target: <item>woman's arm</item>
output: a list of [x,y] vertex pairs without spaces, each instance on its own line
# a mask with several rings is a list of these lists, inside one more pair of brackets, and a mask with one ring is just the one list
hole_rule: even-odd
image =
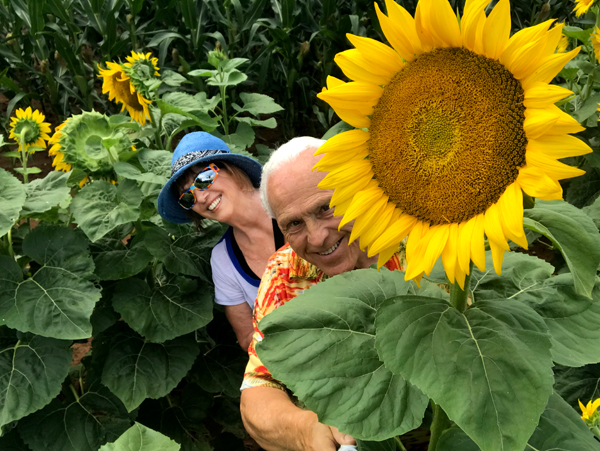
[[225,314],[235,333],[240,345],[246,352],[252,339],[253,332],[254,332],[252,320],[252,310],[246,302],[236,305],[225,305]]

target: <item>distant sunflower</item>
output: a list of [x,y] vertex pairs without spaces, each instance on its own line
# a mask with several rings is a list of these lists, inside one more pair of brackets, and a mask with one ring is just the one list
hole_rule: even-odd
[[577,17],[579,17],[586,13],[591,7],[593,4],[595,0],[575,0],[576,6],[575,4],[574,13],[575,11]]
[[595,27],[593,32],[590,37],[591,41],[594,51],[595,56],[597,61],[600,62],[600,28],[596,27]]
[[344,132],[328,140],[316,153],[325,155],[315,167],[328,173],[319,187],[335,189],[332,201],[337,214],[344,214],[341,225],[356,219],[350,241],[359,238],[360,248],[368,247],[368,256],[379,254],[378,267],[387,261],[407,235],[407,280],[429,273],[440,255],[448,277],[463,286],[472,261],[485,270],[484,234],[488,238],[496,272],[500,273],[504,252],[509,249],[507,238],[527,248],[523,225],[523,192],[543,200],[562,199],[560,180],[585,173],[562,163],[558,159],[592,152],[586,144],[569,134],[584,130],[576,121],[553,104],[573,92],[547,83],[579,52],[579,47],[567,53],[554,53],[562,34],[562,25],[551,28],[552,20],[520,31],[509,39],[511,27],[509,0],[500,0],[488,17],[483,10],[490,0],[467,0],[459,25],[448,0],[420,0],[414,17],[392,0],[386,0],[388,17],[375,4],[381,27],[392,47],[368,38],[347,35],[355,49],[339,53],[334,60],[352,81],[347,83],[332,77],[318,97],[329,103],[343,120],[360,129]]
[[132,55],[127,57],[127,62],[122,64],[111,62],[105,62],[109,69],[100,69],[99,73],[103,80],[102,92],[109,94],[109,100],[115,100],[115,102],[123,104],[122,111],[126,108],[131,117],[139,123],[143,125],[146,123],[146,119],[150,119],[148,106],[153,102],[148,99],[149,93],[144,91],[144,80],[151,78],[153,76],[159,76],[157,64],[158,58],[152,58],[150,53],[145,54],[132,52]]
[[29,131],[22,137],[24,146],[26,150],[32,147],[46,148],[46,143],[50,138],[48,134],[50,131],[50,123],[44,122],[45,116],[37,110],[32,111],[31,107],[27,107],[26,111],[20,108],[15,112],[15,116],[11,118],[9,139],[17,139],[17,135],[21,135],[26,126]]
[[557,47],[556,52],[559,53],[563,53],[566,51],[569,44],[568,36],[562,35]]

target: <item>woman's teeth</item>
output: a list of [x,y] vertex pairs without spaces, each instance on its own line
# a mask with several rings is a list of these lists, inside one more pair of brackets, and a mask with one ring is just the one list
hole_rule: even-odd
[[207,208],[209,211],[213,211],[219,204],[221,200],[221,197],[218,197],[217,199],[210,204]]
[[319,253],[319,255],[323,255],[323,256],[331,254],[339,245],[341,241],[341,238],[339,241],[335,243],[332,247],[327,250],[323,252]]

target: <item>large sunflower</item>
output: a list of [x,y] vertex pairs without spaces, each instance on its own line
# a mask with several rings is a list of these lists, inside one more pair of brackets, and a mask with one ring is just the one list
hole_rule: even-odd
[[[15,139],[18,134],[24,141],[24,146],[26,150],[32,147],[46,148],[46,143],[50,138],[48,134],[50,131],[50,123],[44,122],[45,116],[37,110],[32,110],[30,106],[25,110],[19,109],[15,112],[15,116],[11,118],[9,139]],[[23,137],[22,133],[26,127],[28,129]]]
[[354,81],[346,83],[332,77],[319,97],[329,103],[343,120],[358,128],[335,136],[326,142],[317,152],[325,155],[315,167],[329,173],[318,186],[335,189],[332,201],[337,214],[344,214],[342,225],[356,218],[350,241],[360,237],[360,248],[368,247],[369,256],[379,254],[379,267],[387,261],[407,236],[407,280],[429,273],[440,255],[449,280],[463,285],[472,260],[481,270],[485,268],[484,233],[492,251],[496,272],[500,273],[504,252],[509,249],[507,238],[526,248],[523,224],[523,193],[545,200],[562,199],[562,190],[558,181],[585,173],[562,163],[557,159],[589,153],[591,149],[580,140],[568,135],[583,130],[579,123],[553,104],[571,93],[568,89],[548,84],[564,65],[578,53],[579,48],[567,53],[554,53],[562,35],[562,25],[551,27],[553,20],[522,30],[510,37],[510,6],[508,0],[500,0],[488,17],[483,10],[490,0],[467,0],[460,24],[447,0],[420,0],[414,17],[392,0],[386,0],[388,17],[376,7],[381,27],[392,47],[371,39],[347,35],[356,48],[338,54],[335,60],[345,74]]
[[145,86],[144,81],[153,76],[159,76],[157,64],[158,58],[151,58],[151,53],[144,54],[140,53],[132,52],[132,55],[127,57],[127,62],[121,64],[113,62],[106,62],[108,69],[100,69],[99,74],[103,79],[102,92],[109,94],[109,100],[115,100],[115,102],[123,104],[122,111],[126,108],[132,118],[142,125],[146,124],[146,118],[150,119],[148,106],[153,102],[148,99],[149,93],[144,91]]

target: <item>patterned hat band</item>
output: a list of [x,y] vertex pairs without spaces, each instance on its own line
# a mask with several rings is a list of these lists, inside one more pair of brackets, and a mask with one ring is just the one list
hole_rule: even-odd
[[224,150],[205,150],[195,151],[187,153],[179,158],[172,164],[171,169],[171,177],[181,168],[194,161],[205,157],[211,155],[226,153],[231,153]]

